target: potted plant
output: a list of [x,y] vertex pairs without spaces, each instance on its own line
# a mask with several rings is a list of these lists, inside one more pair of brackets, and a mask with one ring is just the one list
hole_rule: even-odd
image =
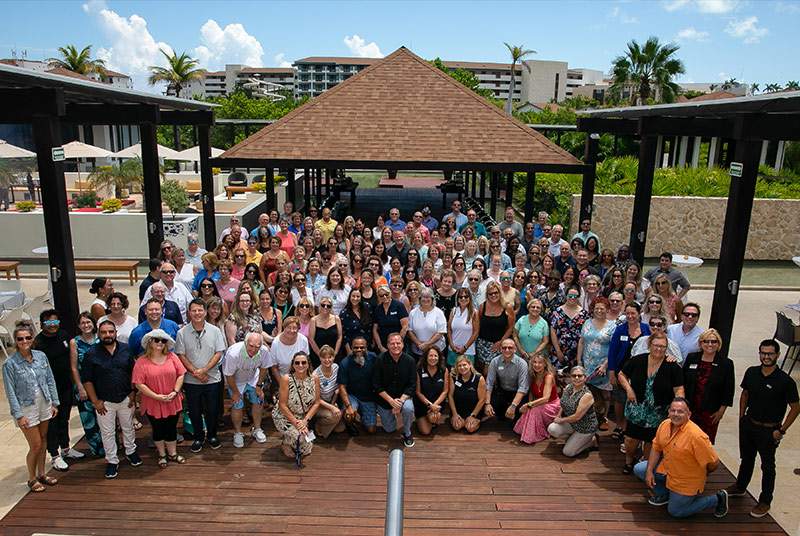
[[89,191],[81,192],[74,197],[73,203],[76,208],[92,208],[96,207],[97,202],[98,198],[95,191]]
[[102,200],[101,207],[104,213],[113,213],[119,211],[122,207],[122,200],[115,198],[110,198],[103,201]]
[[174,219],[175,213],[185,212],[189,205],[189,199],[188,194],[185,188],[179,181],[172,179],[166,179],[161,184],[161,193],[162,201],[167,205]]
[[15,206],[19,212],[29,212],[33,211],[36,207],[36,203],[34,201],[27,200],[21,201],[16,202]]

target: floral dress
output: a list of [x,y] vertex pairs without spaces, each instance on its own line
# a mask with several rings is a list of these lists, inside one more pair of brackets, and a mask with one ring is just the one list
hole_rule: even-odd
[[[581,332],[584,342],[582,361],[587,374],[587,383],[599,389],[608,391],[612,390],[608,374],[607,364],[610,341],[616,327],[616,323],[612,321],[606,321],[605,325],[600,329],[596,328],[593,321],[589,320],[584,323]],[[603,374],[599,374],[596,370],[605,363],[607,368]]]
[[581,310],[574,318],[570,318],[560,307],[551,314],[549,323],[555,334],[564,356],[566,363],[560,363],[553,347],[553,351],[551,354],[551,361],[555,366],[573,365],[576,363],[577,353],[577,348],[583,326],[589,317],[587,310]]
[[262,333],[262,319],[260,314],[249,314],[246,318],[246,322],[244,326],[238,325],[238,324],[233,314],[230,314],[227,320],[232,322],[237,325],[236,334],[235,332],[234,342],[242,342],[248,334],[252,332],[257,333]]
[[[88,398],[83,401],[79,399],[77,386],[73,386],[75,398],[78,409],[81,422],[85,432],[85,438],[92,454],[99,457],[105,456],[105,452],[103,447],[101,434],[97,420],[94,406]],[[82,337],[76,336],[74,340],[76,344],[77,354],[77,364],[78,372],[81,372],[83,361],[90,348],[100,340],[96,337],[91,343],[86,342]]]
[[655,435],[655,431],[667,415],[667,408],[655,405],[653,386],[655,374],[648,377],[646,381],[644,401],[634,403],[626,400],[624,413],[628,423],[627,435],[634,438],[650,442]]
[[[313,377],[309,376],[303,380],[297,381],[293,375],[289,375],[289,382],[287,406],[296,419],[302,419],[315,401],[316,396]],[[311,453],[313,444],[302,439],[297,429],[284,415],[280,408],[280,404],[275,404],[272,415],[276,428],[281,435],[283,445],[293,450],[299,447],[301,455],[305,456]]]

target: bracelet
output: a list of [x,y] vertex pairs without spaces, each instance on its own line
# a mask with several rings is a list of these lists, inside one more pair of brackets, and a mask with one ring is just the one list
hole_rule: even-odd
[[783,436],[784,434],[785,436],[787,432],[781,427],[780,427],[776,430]]

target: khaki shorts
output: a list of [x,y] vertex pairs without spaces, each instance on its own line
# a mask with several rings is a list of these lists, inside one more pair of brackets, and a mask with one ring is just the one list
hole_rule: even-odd
[[21,409],[23,416],[27,418],[29,427],[37,426],[42,422],[49,420],[52,416],[52,405],[46,400],[41,391],[37,391],[33,405],[27,406],[23,406]]

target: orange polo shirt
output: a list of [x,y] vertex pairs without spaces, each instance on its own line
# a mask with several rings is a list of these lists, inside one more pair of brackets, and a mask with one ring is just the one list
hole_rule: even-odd
[[701,430],[694,422],[689,421],[673,433],[670,420],[666,419],[659,426],[652,444],[652,448],[661,453],[663,457],[657,472],[667,475],[666,487],[671,491],[684,495],[693,496],[703,492],[707,477],[707,464],[718,462],[718,457],[714,450],[706,433]]

